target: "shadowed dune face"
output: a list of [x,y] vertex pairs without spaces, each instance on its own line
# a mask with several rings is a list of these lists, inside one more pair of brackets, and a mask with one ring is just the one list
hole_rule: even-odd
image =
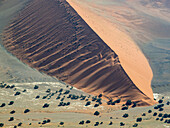
[[82,19],[65,0],[32,0],[20,13],[9,26],[4,33],[4,40],[3,44],[7,50],[25,63],[34,68],[51,76],[54,76],[61,80],[82,90],[89,93],[97,95],[101,93],[108,98],[116,98],[121,97],[123,102],[128,99],[138,102],[139,105],[151,105],[155,102],[137,88],[128,76],[122,67],[119,61],[118,55],[100,39],[100,38]]

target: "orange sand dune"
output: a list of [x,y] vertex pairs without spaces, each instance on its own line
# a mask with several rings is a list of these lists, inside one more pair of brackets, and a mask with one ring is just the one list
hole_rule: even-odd
[[[97,95],[101,93],[108,98],[116,98],[121,97],[123,102],[129,99],[137,102],[141,106],[154,104],[152,91],[150,87],[150,82],[152,75],[152,73],[148,71],[147,61],[139,50],[134,44],[129,47],[129,38],[125,35],[120,35],[121,32],[116,30],[111,32],[113,34],[103,33],[107,35],[103,36],[91,25],[86,23],[75,11],[65,0],[32,0],[20,13],[7,28],[4,33],[4,46],[15,56],[25,63],[36,69],[49,75],[57,77],[57,78],[86,92]],[[115,39],[118,46],[120,45],[125,49],[120,49],[116,50],[117,47],[113,45],[110,39]],[[132,52],[127,53],[119,50],[127,50]],[[90,21],[89,17],[86,21]],[[93,30],[88,26],[90,25],[93,29]],[[134,55],[136,51],[138,54]],[[120,62],[119,59],[119,53],[120,55]],[[139,75],[141,79],[138,79]],[[82,17],[86,20],[82,15]]]

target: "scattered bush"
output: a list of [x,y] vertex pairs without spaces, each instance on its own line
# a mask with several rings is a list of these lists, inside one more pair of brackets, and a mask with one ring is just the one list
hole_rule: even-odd
[[22,124],[21,121],[18,125],[19,126],[23,125]]
[[14,119],[14,117],[9,117],[11,118],[7,121],[13,121]]
[[102,93],[101,95],[100,93],[98,97],[101,98],[102,97]]
[[34,89],[38,89],[40,87],[36,85],[35,84]]
[[10,114],[14,114],[15,112],[13,109],[10,113]]
[[109,125],[112,125],[114,123],[110,122]]
[[153,115],[153,116],[157,116],[157,115],[156,111]]
[[134,101],[133,104],[132,108],[135,108],[137,105]]
[[48,94],[51,90],[52,89],[47,89],[46,91]]
[[162,103],[163,103],[163,100],[161,99],[157,102]]
[[91,103],[92,102],[88,101],[85,106],[89,106]]
[[60,125],[64,125],[64,122],[60,122]]
[[133,126],[133,127],[137,127],[138,125],[136,122]]
[[128,106],[132,104],[131,100],[127,100],[126,105]]
[[49,107],[49,104],[45,103],[43,106],[43,108],[45,108]]
[[164,118],[168,118],[168,114],[164,114],[163,117]]
[[127,118],[129,115],[125,113],[123,116],[125,118]]
[[121,99],[116,99],[118,100],[114,101],[116,103],[120,103]]
[[161,118],[160,121],[163,121],[165,119]]
[[34,99],[37,99],[41,97],[39,95],[35,97],[37,98]]
[[93,125],[96,126],[100,125],[99,124],[99,122],[97,122]]
[[83,125],[84,123],[84,121],[80,121],[79,124]]
[[69,94],[70,92],[70,90],[66,90],[63,94]]
[[27,113],[31,111],[29,109],[25,109],[24,113]]
[[120,122],[120,126],[124,126],[125,124],[126,123]]
[[159,108],[159,111],[163,111],[164,109],[163,108]]
[[100,104],[95,104],[94,107],[98,107],[99,105]]
[[161,113],[159,113],[158,117],[162,117],[164,115]]
[[4,103],[2,103],[0,107],[3,107],[7,104]]
[[120,110],[128,110],[128,107],[124,107]]
[[0,127],[3,127],[4,125],[4,123],[0,123]]
[[17,91],[14,95],[15,96],[22,94],[21,93]]
[[145,112],[144,114],[143,112],[142,116],[146,116]]
[[152,110],[148,110],[148,113],[152,113]]
[[94,115],[98,116],[100,113],[97,111],[95,111]]
[[26,89],[25,89],[21,92],[26,92]]
[[89,120],[86,121],[87,125],[88,124],[92,122]]
[[138,118],[137,117],[136,122],[141,122],[142,120],[142,118]]
[[63,90],[62,87],[59,91],[60,92],[64,91]]
[[69,103],[68,101],[66,105],[69,106],[70,105],[70,101]]
[[50,123],[52,121],[49,119],[47,119],[47,123]]
[[13,105],[14,103],[14,101],[10,101],[8,105]]
[[156,118],[156,120],[159,120],[159,118]]
[[166,104],[169,105],[170,103],[168,100]]

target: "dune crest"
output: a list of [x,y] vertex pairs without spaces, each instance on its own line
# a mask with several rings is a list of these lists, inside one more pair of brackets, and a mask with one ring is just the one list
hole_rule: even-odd
[[[146,59],[135,44],[130,47],[123,42],[130,42],[128,37],[124,39],[123,35],[118,38],[116,38],[119,35],[120,31],[112,31],[116,35],[105,33],[107,35],[103,36],[97,31],[101,31],[101,29],[95,29],[89,22],[91,18],[86,19],[80,14],[82,18],[78,15],[74,9],[78,9],[69,1],[70,5],[64,0],[31,0],[30,2],[9,25],[4,32],[4,44],[5,48],[22,61],[32,67],[49,75],[54,76],[61,80],[86,92],[97,95],[101,93],[108,98],[120,98],[124,101],[130,99],[142,106],[154,104],[153,95],[150,85],[152,73]],[[108,43],[111,40],[105,40],[109,38],[113,39],[115,36],[117,46],[112,44],[112,42]],[[126,50],[126,48],[120,49],[120,46],[129,48],[128,52],[120,52],[119,50]],[[139,64],[143,66],[143,68],[138,68],[134,68]],[[135,56],[132,56],[136,53],[139,53]],[[82,12],[80,9],[78,12]],[[135,61],[132,63],[128,62]]]

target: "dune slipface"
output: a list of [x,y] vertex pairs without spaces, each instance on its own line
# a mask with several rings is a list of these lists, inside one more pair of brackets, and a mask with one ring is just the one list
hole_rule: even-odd
[[141,106],[154,104],[154,101],[138,88],[132,81],[122,67],[117,54],[94,32],[76,12],[65,0],[31,0],[29,3],[19,14],[11,23],[4,32],[4,40],[3,44],[8,51],[9,51],[19,59],[33,68],[34,68],[51,76],[54,76],[63,81],[77,88],[89,93],[97,95],[101,93],[107,98],[121,98],[123,102],[129,99],[137,102]]

